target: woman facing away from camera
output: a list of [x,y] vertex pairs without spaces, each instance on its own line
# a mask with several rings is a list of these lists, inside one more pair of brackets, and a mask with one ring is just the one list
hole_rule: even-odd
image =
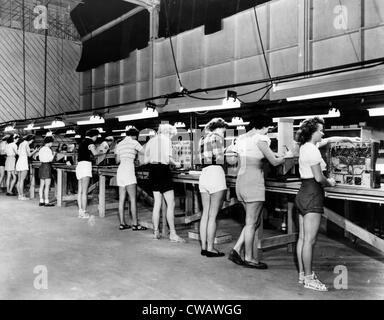
[[224,135],[228,124],[221,118],[214,118],[205,125],[205,133],[200,142],[200,150],[201,162],[203,169],[199,179],[199,188],[201,195],[203,210],[200,222],[201,255],[208,257],[223,257],[225,254],[219,251],[214,248],[214,243],[216,232],[216,218],[219,211],[222,207],[227,188],[225,173],[223,168],[224,162]]
[[18,148],[18,158],[15,169],[16,169],[18,176],[17,191],[18,189],[18,200],[29,200],[29,198],[25,197],[24,192],[24,183],[28,173],[29,169],[29,165],[28,158],[32,156],[39,151],[38,149],[31,151],[30,146],[33,142],[35,138],[35,135],[28,134],[23,140],[20,144]]
[[52,162],[55,156],[55,155],[51,148],[55,139],[51,136],[46,136],[44,139],[44,145],[39,151],[38,156],[41,163],[39,170],[40,187],[39,188],[39,197],[40,199],[39,206],[51,207],[55,205],[49,202],[49,191],[51,183],[52,175]]
[[6,195],[9,196],[14,196],[17,195],[13,193],[13,189],[16,183],[17,179],[16,172],[15,174],[16,157],[18,148],[17,147],[17,143],[19,139],[19,135],[12,135],[8,137],[7,142],[5,149],[6,155],[5,170],[7,173],[7,177],[6,181],[7,191]]
[[[266,159],[271,165],[276,166],[284,163],[284,158],[277,155],[270,148],[270,139],[267,135],[270,127],[273,126],[272,118],[265,115],[258,115],[251,119],[248,132],[239,137],[235,145],[228,148],[228,157],[230,152],[236,152],[239,163],[239,169],[236,182],[236,191],[237,199],[241,202],[245,209],[246,214],[244,226],[237,242],[231,251],[228,258],[236,264],[258,269],[267,269],[267,265],[254,257],[254,243],[255,233],[260,225],[265,199],[265,185],[263,167],[263,160]],[[244,247],[244,261],[241,256],[241,251]]]
[[186,241],[177,235],[174,222],[174,212],[175,206],[173,180],[170,165],[174,165],[176,167],[180,167],[180,163],[176,162],[173,158],[172,145],[171,138],[176,135],[177,129],[173,126],[169,124],[160,124],[156,135],[148,141],[145,147],[145,153],[144,162],[149,164],[149,180],[153,193],[154,198],[153,217],[153,221],[154,239],[160,239],[161,236],[159,228],[160,218],[160,213],[162,205],[162,200],[164,196],[167,208],[166,218],[170,229],[169,241],[178,242],[182,243]]
[[[119,216],[120,224],[119,229],[122,230],[128,229],[132,227],[132,231],[142,231],[147,229],[146,227],[142,226],[138,223],[136,194],[137,192],[137,181],[135,173],[135,166],[134,161],[138,153],[142,153],[144,149],[137,140],[140,132],[133,126],[126,131],[126,136],[122,141],[118,143],[115,150],[116,162],[119,166],[117,172],[117,184],[119,187]],[[124,206],[127,192],[128,194],[130,206],[129,207],[132,217],[133,225],[131,226],[126,223],[124,212]]]
[[78,202],[79,212],[78,217],[84,219],[88,219],[89,215],[86,211],[87,208],[88,188],[90,180],[92,177],[92,158],[103,153],[96,150],[95,143],[99,135],[99,131],[96,129],[91,129],[86,132],[85,138],[80,144],[78,150],[78,163],[76,167],[76,175],[78,182]]
[[313,250],[316,240],[321,220],[321,216],[324,212],[324,192],[323,187],[334,186],[337,184],[333,178],[326,178],[322,172],[326,169],[326,165],[318,148],[325,146],[329,143],[338,142],[359,142],[360,138],[338,137],[331,137],[326,139],[322,139],[323,133],[324,120],[315,116],[302,122],[296,136],[296,138],[300,146],[299,155],[299,170],[302,183],[295,200],[296,207],[299,209],[299,238],[297,244],[297,253],[299,272],[299,283],[304,285],[305,288],[321,291],[327,291],[327,286],[320,281],[312,270]]
[[6,152],[5,150],[7,142],[5,141],[7,140],[9,136],[5,135],[7,136],[2,137],[2,138],[0,142],[0,190],[5,176],[5,168],[6,156]]

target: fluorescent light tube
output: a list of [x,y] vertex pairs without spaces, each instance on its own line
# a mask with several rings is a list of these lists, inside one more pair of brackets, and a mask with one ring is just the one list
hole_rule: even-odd
[[51,125],[45,126],[44,125],[44,129],[48,129],[57,128],[65,127],[65,123],[62,121],[58,120],[54,120]]
[[380,107],[382,108],[372,108],[368,109],[369,115],[370,116],[372,117],[377,116],[384,116],[384,107]]
[[24,130],[28,131],[31,130],[37,130],[41,128],[39,127],[34,127],[34,124],[32,123],[30,124],[26,127],[25,128]]
[[384,90],[384,84],[380,84],[382,85],[376,85],[364,87],[355,88],[339,90],[318,93],[303,95],[299,96],[287,97],[286,101],[297,101],[313,99],[336,96],[347,95],[351,94],[364,93],[371,92],[380,91]]
[[142,119],[153,118],[158,117],[158,113],[156,110],[144,108],[142,112],[140,113],[133,114],[129,115],[118,116],[118,118],[120,122],[127,121]]
[[326,114],[308,115],[299,116],[283,117],[277,118],[273,118],[273,122],[278,122],[280,118],[281,119],[291,119],[298,120],[311,118],[316,117],[327,118],[331,118],[340,117],[340,111],[338,110],[332,109]]
[[240,108],[241,104],[239,100],[230,97],[230,98],[226,99],[228,98],[223,99],[222,104],[214,105],[210,106],[206,106],[189,108],[180,109],[178,113],[187,113],[191,112],[208,111],[216,110],[231,109]]
[[105,123],[105,119],[99,116],[91,116],[89,120],[79,121],[77,121],[77,124],[80,125],[88,125],[97,124],[101,124]]

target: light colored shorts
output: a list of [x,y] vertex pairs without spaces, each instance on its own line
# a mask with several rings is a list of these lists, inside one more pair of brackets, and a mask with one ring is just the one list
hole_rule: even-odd
[[227,189],[226,180],[224,171],[222,167],[218,165],[210,165],[210,166],[203,168],[202,172],[199,179],[199,189],[201,193],[205,192],[211,194]]
[[16,161],[15,157],[7,156],[6,159],[5,166],[5,170],[8,171],[15,171],[15,167]]
[[76,176],[78,180],[79,180],[86,177],[92,177],[92,163],[88,161],[81,161],[77,164],[76,171]]
[[29,169],[28,159],[24,157],[19,157],[19,158],[16,163],[16,171],[28,171]]
[[119,187],[123,187],[134,184],[137,184],[137,180],[135,174],[135,169],[134,164],[132,160],[123,160],[120,164],[117,170],[117,177],[116,175],[117,180],[117,184]]

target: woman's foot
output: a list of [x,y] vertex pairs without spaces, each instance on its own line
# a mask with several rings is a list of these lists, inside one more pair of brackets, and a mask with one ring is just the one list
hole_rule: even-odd
[[262,262],[258,262],[254,260],[250,261],[244,260],[244,266],[249,268],[262,269],[266,269],[268,268],[267,264],[266,264]]
[[239,253],[234,249],[233,248],[229,254],[228,259],[235,263],[235,264],[242,265],[244,264],[244,262]]
[[207,249],[205,256],[210,258],[217,257],[221,257],[225,256],[225,253],[217,251],[208,251]]
[[169,238],[169,240],[172,242],[183,243],[187,242],[185,240],[176,234],[172,234],[172,232]]
[[132,225],[132,230],[135,231],[143,231],[147,230],[147,228],[143,226],[138,224],[139,225]]
[[90,217],[88,213],[85,212],[85,210],[79,209],[78,219],[79,218],[84,219],[88,219]]
[[299,272],[299,276],[298,283],[300,284],[304,284],[305,277],[305,273],[303,272]]
[[39,206],[44,206],[46,204],[43,202],[39,202]]
[[161,237],[160,231],[158,230],[154,230],[153,240],[154,239],[155,240],[159,240]]
[[206,256],[207,250],[203,249],[201,251],[201,255],[204,256]]
[[120,230],[124,230],[129,229],[132,227],[130,225],[124,224],[120,224],[119,229]]
[[318,291],[328,291],[328,289],[325,284],[322,283],[317,277],[313,271],[312,274],[304,277],[304,288],[310,289]]

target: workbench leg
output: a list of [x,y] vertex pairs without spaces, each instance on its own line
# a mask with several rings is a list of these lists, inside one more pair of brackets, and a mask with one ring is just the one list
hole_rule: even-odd
[[66,170],[64,173],[63,171],[62,184],[62,191],[63,195],[67,195],[68,193],[68,177],[67,179],[68,175],[68,173]]
[[106,177],[102,175],[100,175],[99,178],[99,207],[98,205],[99,213],[99,217],[104,218],[105,216],[105,193]]
[[167,236],[168,233],[167,222],[166,216],[167,212],[167,206],[163,195],[162,198],[161,214],[162,218],[162,235],[163,237]]
[[35,197],[35,168],[31,167],[30,174],[30,199],[34,199]]
[[[288,201],[287,221],[287,229],[288,235],[291,234],[295,233],[295,226],[293,218],[294,204],[292,201]],[[288,244],[288,252],[292,253],[294,249],[294,244]]]
[[[351,208],[350,201],[346,200],[344,202],[344,216],[346,220],[350,220],[351,214]],[[353,241],[353,239],[352,234],[345,230],[344,231],[344,236],[348,239],[352,241]]]
[[63,180],[63,170],[61,169],[57,169],[57,193],[56,198],[57,196],[57,206],[60,207],[62,206],[62,199],[63,195],[62,190],[63,184],[62,186]]

